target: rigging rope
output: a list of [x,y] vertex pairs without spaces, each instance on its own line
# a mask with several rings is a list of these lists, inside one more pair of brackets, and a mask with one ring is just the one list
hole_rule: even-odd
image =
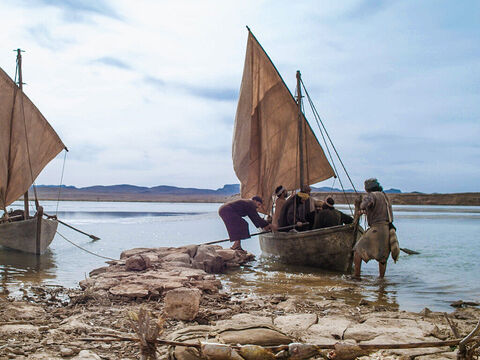
[[337,151],[327,131],[315,106],[312,101],[308,92],[303,82],[303,80],[301,80],[301,82],[307,96],[312,107],[313,112],[318,124],[319,123],[321,124],[329,140],[331,145],[335,152],[353,188],[355,192],[356,193],[358,192],[357,191],[351,179],[347,170],[342,161],[340,156]]
[[97,254],[86,249],[69,240],[57,230],[56,233],[60,236],[65,240],[76,247],[92,255],[109,260],[111,260],[115,261],[118,259],[115,259]]
[[66,160],[67,151],[65,151],[63,164],[62,169],[61,177],[59,187],[57,203],[56,208],[55,215],[58,215],[58,210],[60,198],[61,193],[61,189],[63,182],[64,173]]

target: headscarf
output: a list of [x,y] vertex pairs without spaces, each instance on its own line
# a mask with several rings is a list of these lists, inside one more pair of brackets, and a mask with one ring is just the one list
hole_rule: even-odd
[[376,178],[370,178],[366,180],[365,179],[364,186],[366,191],[369,192],[379,191],[383,191],[383,189],[382,187]]

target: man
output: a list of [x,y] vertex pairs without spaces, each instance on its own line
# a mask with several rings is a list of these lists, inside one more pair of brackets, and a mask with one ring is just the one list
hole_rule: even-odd
[[242,217],[248,216],[253,223],[258,228],[262,228],[266,231],[272,230],[276,230],[276,227],[260,217],[257,212],[263,203],[262,197],[255,196],[250,200],[246,200],[242,199],[226,203],[220,207],[218,212],[220,216],[225,224],[231,242],[233,242],[231,249],[238,250],[243,250],[241,246],[241,240],[244,239],[250,238],[248,223]]
[[[313,223],[314,216],[314,212],[310,212],[310,208],[309,195],[305,192],[302,191],[288,198],[282,208],[278,221],[278,227],[284,227],[293,225],[297,225],[296,230],[302,231],[309,230]],[[302,223],[310,223],[303,226]]]
[[320,211],[316,212],[315,217],[314,229],[317,229],[330,227],[345,224],[350,224],[353,222],[353,218],[334,208],[335,203],[333,198],[329,196],[323,201],[322,207]]
[[275,189],[275,194],[277,197],[275,204],[274,212],[272,222],[274,225],[278,226],[278,221],[281,213],[281,209],[282,209],[286,201],[287,194],[287,190],[281,185]]
[[369,227],[354,247],[354,263],[355,271],[354,276],[360,279],[361,267],[361,260],[367,262],[371,259],[377,260],[379,264],[379,277],[383,278],[386,270],[386,266],[390,250],[390,226],[393,226],[393,214],[392,207],[389,201],[377,179],[372,178],[365,180],[364,186],[367,193],[361,198],[356,200],[356,204],[360,204],[359,206],[361,213],[366,213],[368,223]]

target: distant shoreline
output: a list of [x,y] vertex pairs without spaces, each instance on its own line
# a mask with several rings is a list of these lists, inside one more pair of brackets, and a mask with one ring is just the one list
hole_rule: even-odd
[[[222,203],[240,198],[239,194],[234,195],[192,194],[145,194],[113,193],[78,193],[70,193],[67,189],[60,194],[60,201],[82,201],[105,202],[167,202],[190,203]],[[393,193],[387,194],[393,205],[446,205],[469,206],[480,206],[480,193],[476,192],[474,193],[434,194],[404,193]],[[327,196],[332,196],[337,204],[353,203],[354,200],[359,194],[354,193],[318,192],[311,195],[320,200],[324,199]],[[43,189],[39,189],[38,194],[39,200],[45,200],[58,201],[58,191],[46,191]],[[33,192],[30,197],[33,198]]]

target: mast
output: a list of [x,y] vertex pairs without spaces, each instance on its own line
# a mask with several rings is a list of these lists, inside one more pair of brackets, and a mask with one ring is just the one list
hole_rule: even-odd
[[[17,61],[18,81],[18,85],[19,89],[23,92],[23,88],[22,67],[22,59],[21,54],[22,50],[19,48],[15,51],[17,51]],[[25,219],[29,218],[29,199],[28,188],[27,190],[24,194],[24,215]]]
[[298,123],[299,145],[299,161],[300,189],[302,189],[306,183],[305,184],[304,165],[304,138],[303,125],[302,108],[301,97],[302,99],[301,90],[301,84],[300,86],[301,79],[301,75],[298,69],[296,73],[297,85],[297,97],[298,119]]

